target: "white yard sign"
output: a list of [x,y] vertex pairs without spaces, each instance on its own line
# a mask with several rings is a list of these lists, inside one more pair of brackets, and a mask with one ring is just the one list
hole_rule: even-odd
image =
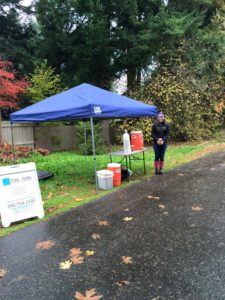
[[41,218],[44,217],[44,213],[38,179],[36,169],[35,163],[25,163],[27,164],[22,164],[10,166],[0,167],[0,209],[1,219],[3,227],[8,227],[13,222],[26,219],[33,217],[37,217]]

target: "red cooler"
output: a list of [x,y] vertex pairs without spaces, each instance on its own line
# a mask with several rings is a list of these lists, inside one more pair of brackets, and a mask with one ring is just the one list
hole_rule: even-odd
[[113,171],[113,186],[119,186],[121,183],[121,165],[118,163],[110,163],[107,165],[107,169],[111,171]]
[[144,148],[144,143],[142,131],[132,131],[131,134],[131,147],[132,151],[143,150]]

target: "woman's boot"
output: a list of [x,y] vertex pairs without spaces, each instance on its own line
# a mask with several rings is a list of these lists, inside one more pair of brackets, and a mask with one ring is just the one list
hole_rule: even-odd
[[159,161],[155,161],[154,164],[155,170],[155,174],[158,175],[159,173],[159,164],[160,162]]
[[160,161],[159,164],[159,174],[162,175],[163,175],[163,173],[164,161]]

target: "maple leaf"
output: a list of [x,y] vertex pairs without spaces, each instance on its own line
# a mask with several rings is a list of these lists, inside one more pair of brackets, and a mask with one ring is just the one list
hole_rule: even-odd
[[71,256],[71,261],[74,265],[78,264],[82,264],[84,261],[84,257],[80,256],[73,256],[72,258]]
[[72,263],[75,264],[80,264],[84,262],[84,257],[83,257],[79,255],[83,252],[79,249],[81,248],[72,248],[70,251],[70,258]]
[[195,212],[201,211],[204,209],[202,207],[194,206],[192,206],[192,211]]
[[55,247],[55,242],[52,240],[48,240],[46,241],[40,242],[36,244],[36,249],[47,250],[53,247],[54,245]]
[[127,222],[133,220],[133,217],[125,217],[123,220]]
[[99,221],[98,225],[99,224],[101,226],[108,226],[109,224],[107,220],[102,220],[104,221]]
[[161,204],[158,206],[160,209],[164,209],[165,207],[166,206]]
[[87,250],[85,253],[85,255],[90,256],[94,255],[96,253],[92,250]]
[[95,239],[100,239],[101,238],[99,234],[93,233],[91,237],[93,238],[91,239],[97,240]]
[[85,293],[85,295],[82,295],[80,292],[76,292],[75,295],[75,299],[78,300],[100,300],[102,297],[102,295],[97,294],[96,290],[94,287],[93,289],[87,290]]
[[73,263],[69,260],[59,263],[60,269],[61,269],[65,270],[70,269],[70,268],[72,264]]
[[74,248],[70,249],[70,257],[74,257],[78,256],[83,252],[79,249],[81,248]]
[[132,264],[133,260],[132,262],[132,257],[128,256],[122,256],[122,262],[127,265],[130,264]]
[[0,278],[3,278],[6,274],[7,273],[5,269],[0,269]]
[[117,286],[122,287],[130,284],[130,282],[129,281],[121,280],[117,282],[116,283]]

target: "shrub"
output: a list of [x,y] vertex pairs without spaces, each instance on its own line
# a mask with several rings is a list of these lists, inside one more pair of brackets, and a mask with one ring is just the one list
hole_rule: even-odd
[[[80,151],[82,154],[93,155],[92,146],[91,129],[90,122],[78,122],[77,126],[76,124],[77,131],[79,138],[80,143],[79,146]],[[99,123],[95,123],[94,125],[95,143],[96,154],[101,154],[105,153],[105,148],[104,143],[102,137],[101,126]],[[86,144],[85,146],[85,141],[84,126],[86,126]]]
[[[222,124],[223,118],[222,112],[218,110],[218,104],[220,100],[218,88],[217,78],[212,78],[210,82],[203,78],[199,79],[190,72],[186,65],[180,63],[173,66],[169,66],[159,67],[145,83],[142,87],[128,93],[130,97],[140,100],[148,104],[153,104],[165,113],[167,120],[170,124],[170,136],[175,140],[185,141],[211,137],[216,129]],[[142,130],[146,141],[151,142],[151,133],[152,119],[148,118],[142,119],[127,119],[123,121],[116,121],[119,128],[118,133],[121,140],[121,132],[125,129],[131,130],[136,129]]]
[[33,153],[39,153],[43,155],[47,155],[50,153],[49,150],[45,149],[39,149],[33,150],[33,149],[26,146],[17,146],[11,147],[13,146],[6,143],[2,144],[0,144],[0,163],[11,163],[16,161],[22,158],[26,158],[30,157]]

